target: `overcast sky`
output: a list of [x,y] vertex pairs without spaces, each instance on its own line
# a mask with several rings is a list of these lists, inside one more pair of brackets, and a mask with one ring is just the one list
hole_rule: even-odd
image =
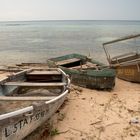
[[140,20],[140,0],[0,0],[0,21],[15,20],[83,20],[134,20]]

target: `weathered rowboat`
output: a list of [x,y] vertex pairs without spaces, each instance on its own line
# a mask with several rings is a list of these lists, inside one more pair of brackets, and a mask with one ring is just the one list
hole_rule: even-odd
[[[111,41],[104,43],[103,44],[104,49],[107,57],[107,59],[110,65],[110,67],[115,68],[117,72],[117,77],[124,80],[132,82],[136,82],[140,83],[140,53],[138,51],[134,52],[131,52],[116,56],[111,58],[111,57],[107,48],[107,45],[114,44],[112,43],[116,43],[120,42],[119,43],[123,41],[127,41],[131,39],[135,39],[139,37],[140,37],[140,34],[136,34],[138,35],[133,35],[125,37]],[[138,46],[136,47],[140,47],[140,46]],[[134,45],[133,46],[134,48]]]
[[29,69],[27,70],[17,71],[11,75],[6,76],[2,78],[1,76],[0,85],[0,139],[3,140],[20,140],[22,139],[33,131],[53,115],[63,103],[68,93],[68,89],[69,87],[70,81],[67,75],[60,69]]
[[114,87],[115,83],[115,71],[112,69],[107,68],[104,64],[101,63],[93,60],[90,58],[89,58],[86,56],[78,54],[71,54],[67,55],[55,58],[49,59],[47,62],[50,67],[58,67],[62,69],[68,74],[70,75],[72,83],[73,83],[80,86],[89,88],[94,89],[92,88],[101,89],[111,89]]

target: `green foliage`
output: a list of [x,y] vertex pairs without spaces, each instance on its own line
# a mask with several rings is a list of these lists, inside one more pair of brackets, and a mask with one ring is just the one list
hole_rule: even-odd
[[50,131],[50,136],[54,136],[59,134],[59,132],[57,128],[53,129]]

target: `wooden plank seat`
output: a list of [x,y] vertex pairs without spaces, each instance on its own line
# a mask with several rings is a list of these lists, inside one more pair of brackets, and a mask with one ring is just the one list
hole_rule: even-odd
[[111,60],[111,64],[117,64],[120,63],[118,64],[125,62],[127,62],[140,58],[140,54],[134,53],[128,53],[126,54],[120,55],[112,58]]
[[61,82],[62,80],[62,73],[59,71],[53,71],[55,70],[51,71],[41,71],[36,70],[32,71],[26,74],[27,81],[32,82],[53,82],[51,81],[56,82]]
[[42,83],[28,82],[7,82],[2,85],[7,86],[16,86],[29,87],[61,87],[66,85],[67,84],[62,82],[50,83]]
[[62,65],[60,66],[73,63],[80,62],[82,60],[77,58],[76,58],[73,58],[69,59],[56,62],[56,65]]
[[31,75],[37,76],[35,75],[62,75],[61,72],[57,71],[36,71],[38,70],[34,71],[36,70],[32,71],[26,74],[26,75],[30,76],[28,75],[32,76]]

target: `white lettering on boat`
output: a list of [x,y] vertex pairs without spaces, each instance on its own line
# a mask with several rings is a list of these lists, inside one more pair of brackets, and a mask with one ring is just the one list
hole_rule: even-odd
[[3,127],[2,134],[3,138],[2,139],[6,140],[4,139],[9,139],[10,137],[11,136],[12,136],[24,128],[26,128],[26,126],[30,125],[32,123],[36,123],[36,122],[41,120],[39,119],[43,119],[48,112],[48,110],[44,110],[42,111],[38,111],[35,115],[26,117],[27,118],[22,119],[15,123],[11,125],[7,126],[4,128]]

